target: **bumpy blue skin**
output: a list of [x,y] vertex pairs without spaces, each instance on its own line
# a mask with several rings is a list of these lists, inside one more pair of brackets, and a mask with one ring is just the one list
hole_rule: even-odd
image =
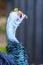
[[18,43],[19,43],[19,42],[16,37],[15,34],[16,36],[16,30],[20,23],[20,19],[18,15],[17,16],[17,12],[12,12],[8,18],[7,24],[6,27],[6,31],[9,42],[10,41],[14,42],[14,41]]
[[7,37],[9,41],[7,47],[6,46],[7,52],[7,54],[5,54],[1,52],[0,53],[0,65],[29,65],[28,62],[28,58],[25,50],[23,46],[22,44],[21,46],[21,42],[20,44],[15,35],[16,33],[17,28],[22,21],[21,19],[20,21],[20,19],[16,12],[13,12],[9,15],[6,28]]

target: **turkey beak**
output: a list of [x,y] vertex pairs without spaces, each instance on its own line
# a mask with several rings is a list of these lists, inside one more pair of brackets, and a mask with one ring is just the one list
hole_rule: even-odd
[[26,14],[26,19],[28,19],[28,16]]

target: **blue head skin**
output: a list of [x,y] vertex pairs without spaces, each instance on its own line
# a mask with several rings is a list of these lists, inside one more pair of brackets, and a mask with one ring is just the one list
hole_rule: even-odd
[[19,17],[18,12],[14,11],[16,12],[11,12],[8,18],[6,27],[6,31],[8,40],[14,42],[14,41],[18,43],[19,43],[19,42],[16,37],[16,31],[19,25],[25,17],[25,15],[23,13],[21,19],[20,16]]

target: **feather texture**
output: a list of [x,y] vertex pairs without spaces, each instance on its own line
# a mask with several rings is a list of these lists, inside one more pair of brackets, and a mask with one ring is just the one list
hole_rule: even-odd
[[21,20],[17,14],[17,12],[13,12],[9,15],[6,27],[6,31],[7,35],[9,41],[7,47],[6,46],[7,54],[5,54],[1,52],[0,53],[0,65],[28,65],[28,57],[25,50],[23,45],[17,40],[16,35],[16,31],[19,25],[22,21],[24,19],[25,15],[22,17],[22,18]]

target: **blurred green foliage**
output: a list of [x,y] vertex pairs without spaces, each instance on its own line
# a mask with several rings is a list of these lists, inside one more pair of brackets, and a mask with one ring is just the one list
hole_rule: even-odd
[[0,51],[4,53],[6,53],[6,47],[2,46],[4,47],[0,47]]
[[6,29],[6,17],[0,17],[0,33],[5,33]]
[[0,33],[5,33],[5,29],[1,28],[0,29]]
[[5,33],[6,32],[5,28],[0,28],[0,33]]

